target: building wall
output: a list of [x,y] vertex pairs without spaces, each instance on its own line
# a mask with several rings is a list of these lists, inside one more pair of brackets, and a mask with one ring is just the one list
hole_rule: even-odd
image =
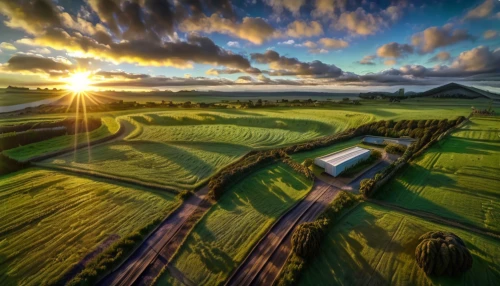
[[329,164],[325,164],[325,172],[335,177],[336,177],[342,172],[346,169],[354,165],[363,160],[367,160],[370,155],[370,151],[366,153],[353,158],[352,159],[341,164],[337,166],[334,166]]

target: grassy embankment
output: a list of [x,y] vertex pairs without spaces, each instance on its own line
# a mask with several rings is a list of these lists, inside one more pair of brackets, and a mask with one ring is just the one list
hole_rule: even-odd
[[[375,285],[494,285],[500,278],[500,243],[495,239],[449,227],[432,223],[418,217],[411,216],[370,203],[362,203],[329,230],[318,254],[304,270],[298,285],[358,285],[362,284]],[[415,263],[414,253],[420,236],[427,231],[440,230],[450,231],[458,235],[464,240],[472,254],[474,260],[472,269],[464,275],[456,278],[441,277],[435,278],[428,277]]]
[[426,151],[424,155],[404,170],[402,174],[385,186],[377,195],[378,199],[406,208],[424,211],[471,225],[500,232],[500,136],[500,118],[473,118],[469,123]]
[[0,284],[5,285],[17,284],[30,285],[39,285],[56,281],[77,263],[108,239],[127,236],[159,217],[163,218],[180,203],[172,194],[164,192],[155,192],[122,185],[109,184],[101,180],[94,180],[41,169],[31,168],[16,173],[0,177],[0,195],[1,199],[0,226]]
[[41,155],[73,147],[75,144],[85,144],[90,141],[91,142],[95,140],[101,139],[116,133],[120,127],[119,123],[113,117],[103,117],[102,120],[103,124],[98,128],[88,133],[81,133],[74,135],[67,135],[56,137],[51,139],[14,148],[3,152],[5,155],[19,161],[27,161]]
[[[226,192],[201,220],[197,224],[189,235],[172,260],[171,265],[179,270],[189,279],[198,285],[216,285],[224,282],[232,271],[239,265],[254,245],[276,220],[281,215],[289,208],[306,195],[313,184],[303,176],[296,173],[289,167],[279,162],[252,174]],[[167,271],[158,279],[158,284],[171,283],[178,284]]]

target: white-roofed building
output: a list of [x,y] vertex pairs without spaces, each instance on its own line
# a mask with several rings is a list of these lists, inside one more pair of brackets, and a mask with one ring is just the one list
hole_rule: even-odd
[[369,158],[371,153],[369,149],[358,147],[351,147],[343,150],[320,157],[316,158],[314,162],[318,167],[324,168],[325,172],[335,177],[337,176],[345,170],[361,161],[363,161]]

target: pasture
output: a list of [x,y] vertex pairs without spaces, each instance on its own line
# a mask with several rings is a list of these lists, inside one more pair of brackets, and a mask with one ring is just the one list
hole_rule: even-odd
[[[362,203],[340,220],[335,226],[330,229],[322,243],[320,251],[305,268],[298,285],[422,285],[495,285],[500,279],[500,243],[495,239],[432,223],[417,217],[407,215],[369,203]],[[442,277],[438,278],[427,277],[415,262],[414,253],[420,236],[426,232],[436,230],[451,231],[462,238],[473,256],[473,268],[462,276],[455,278]]]
[[57,137],[47,140],[22,146],[2,152],[9,157],[19,161],[28,161],[36,157],[44,154],[61,150],[71,148],[80,144],[83,144],[109,136],[118,132],[120,125],[113,117],[103,117],[102,122],[103,124],[98,128],[88,133],[81,133],[73,135],[66,135]]
[[180,203],[171,193],[155,192],[123,185],[110,184],[106,181],[92,179],[36,168],[30,168],[0,178],[0,285],[34,285],[51,284],[59,279],[76,264],[84,260],[84,257],[100,246],[108,245],[120,238],[130,234],[159,217],[165,217]]
[[[73,154],[65,155],[43,162],[47,164],[102,172],[111,175],[151,181],[164,184],[175,189],[192,189],[201,185],[212,175],[225,166],[236,160],[251,150],[274,148],[302,142],[343,131],[380,118],[397,118],[411,112],[414,119],[429,118],[431,111],[426,109],[416,111],[410,108],[390,107],[371,109],[363,106],[341,107],[346,110],[286,108],[242,110],[232,109],[213,111],[196,109],[190,110],[184,109],[150,112],[125,111],[113,114],[132,123],[136,129],[123,141],[92,147],[90,151],[82,149]],[[447,107],[435,117],[455,116],[462,113],[453,108]]]
[[473,118],[469,123],[432,147],[408,167],[398,176],[379,191],[376,198],[405,208],[429,212],[467,224],[495,231],[500,233],[500,136],[499,118]]
[[[281,215],[289,208],[306,195],[312,186],[312,182],[295,172],[286,165],[280,163],[272,165],[250,175],[227,191],[196,225],[172,260],[171,265],[179,270],[197,285],[217,285],[224,282],[230,274],[246,256],[252,247],[277,219]],[[159,279],[158,284],[161,285],[170,283],[179,284],[179,282],[173,280],[167,270]]]
[[9,106],[13,105],[24,104],[57,97],[61,96],[62,92],[50,92],[32,91],[34,90],[29,91],[25,91],[7,92],[7,90],[1,87],[0,92],[0,98],[1,106]]

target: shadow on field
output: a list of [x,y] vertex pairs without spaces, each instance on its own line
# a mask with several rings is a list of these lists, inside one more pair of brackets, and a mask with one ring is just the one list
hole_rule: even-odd
[[[453,205],[451,201],[449,205],[444,206],[437,204],[431,200],[430,200],[415,192],[409,191],[400,181],[394,180],[387,186],[377,194],[376,198],[382,201],[400,206],[404,208],[431,213],[440,216],[472,225],[477,225],[467,218],[460,215],[452,211]],[[433,197],[440,198],[448,196],[451,197],[454,195],[453,190],[450,188],[454,186],[438,183],[433,184],[426,184],[435,188],[432,192],[437,192],[431,195],[427,194],[428,197]],[[446,186],[445,190],[436,189],[441,186]],[[428,180],[424,182],[432,182],[432,180]],[[427,192],[431,192],[428,188]],[[444,194],[440,192],[446,192]]]
[[[403,171],[407,175],[402,175],[398,177],[398,179],[410,185],[417,186],[428,186],[432,187],[437,188],[445,186],[448,187],[452,187],[456,185],[456,181],[445,174],[438,171],[431,171],[417,164],[413,164]],[[398,183],[397,190],[404,187],[399,183],[395,181],[385,188],[387,189]],[[424,180],[415,179],[413,176],[418,176],[425,176]],[[412,176],[409,175],[412,174]]]
[[233,187],[227,192],[235,192],[225,194],[219,202],[220,207],[229,211],[233,211],[239,206],[250,204],[256,211],[269,217],[274,217],[282,212],[284,205],[292,205],[295,201],[288,194],[279,187],[274,184],[281,180],[288,188],[296,190],[303,190],[308,186],[297,178],[295,174],[289,172],[281,166],[275,168],[269,169],[265,172],[254,173]]
[[499,147],[498,144],[490,143],[487,141],[482,140],[459,138],[455,138],[451,137],[440,145],[435,145],[435,147],[429,149],[426,153],[455,153],[463,155],[490,155],[498,151]]
[[15,285],[19,284],[19,281],[13,277],[8,274],[8,271],[10,268],[8,263],[7,265],[8,257],[2,254],[0,254],[0,284],[3,285]]

